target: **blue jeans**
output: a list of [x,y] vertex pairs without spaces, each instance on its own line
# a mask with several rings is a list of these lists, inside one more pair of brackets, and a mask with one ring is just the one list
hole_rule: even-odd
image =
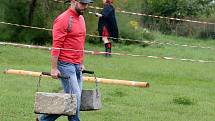
[[[65,93],[74,94],[76,94],[77,100],[77,106],[76,115],[72,116],[68,116],[68,121],[80,121],[80,106],[81,100],[82,82],[82,75],[81,68],[79,64],[75,64],[59,61],[58,62],[58,69],[60,72],[62,76],[66,77],[70,77],[69,79],[61,78],[60,77],[61,83],[62,85]],[[40,117],[39,121],[55,121],[61,115],[56,115],[52,114],[50,115],[42,114]]]

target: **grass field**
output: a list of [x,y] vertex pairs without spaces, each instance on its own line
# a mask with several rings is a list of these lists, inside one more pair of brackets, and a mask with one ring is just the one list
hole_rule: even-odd
[[[206,63],[190,62],[174,60],[166,60],[141,57],[119,56],[114,56],[111,58],[106,58],[102,56],[90,55],[86,55],[85,62],[85,66],[90,70],[94,70],[98,77],[130,80],[145,81],[149,82],[151,86],[147,89],[121,86],[100,84],[100,89],[102,93],[102,99],[103,109],[99,111],[81,112],[81,120],[84,121],[214,121],[215,117],[215,67],[215,63]],[[34,94],[36,90],[36,83],[38,78],[27,76],[5,75],[0,72],[0,121],[31,121],[35,120],[35,115],[33,112],[34,98]],[[48,51],[34,49],[20,48],[9,46],[0,46],[0,71],[9,68],[37,71],[50,71],[50,55]],[[145,48],[135,45],[124,46],[126,45],[114,44],[113,52],[129,53],[147,55],[167,56],[171,57],[210,60],[215,60],[214,50],[195,48],[191,48],[176,46],[155,45],[146,47]],[[206,46],[215,47],[215,41],[209,40],[195,40],[168,36],[158,35],[156,40],[164,41],[168,40],[168,41],[180,43],[186,43],[192,45],[196,45],[200,44]],[[46,91],[51,92],[59,90],[60,81],[42,78],[40,91]],[[86,50],[103,50],[103,48],[97,45],[86,44]],[[84,88],[94,88],[94,85],[89,83],[84,83]],[[58,121],[63,121],[67,120],[66,117],[61,117]]]

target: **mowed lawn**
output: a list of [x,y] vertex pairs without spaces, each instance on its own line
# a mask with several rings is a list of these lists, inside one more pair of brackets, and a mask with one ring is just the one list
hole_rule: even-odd
[[[106,58],[101,55],[86,55],[85,60],[85,65],[87,69],[95,71],[97,76],[104,78],[129,80],[140,81],[146,81],[150,83],[150,88],[142,88],[113,85],[101,84],[99,85],[102,96],[102,102],[103,106],[102,110],[97,111],[81,112],[81,120],[84,121],[214,121],[215,117],[215,63],[203,63],[172,60],[157,59],[142,57],[120,56],[114,55],[110,58]],[[0,121],[35,121],[35,115],[33,111],[34,103],[34,95],[38,78],[29,76],[6,75],[2,73],[2,71],[9,68],[35,71],[50,71],[50,55],[49,51],[34,49],[20,48],[9,46],[0,46]],[[131,45],[127,46],[118,44],[113,47],[113,52],[129,53],[145,55],[152,55],[173,57],[182,58],[186,58],[198,60],[215,60],[214,49],[191,48],[176,46],[157,45],[149,46],[144,48],[136,45]],[[41,84],[40,91],[52,92],[60,90],[60,84],[58,80],[43,78]],[[97,45],[86,44],[86,50],[94,50],[101,51],[104,49]],[[191,40],[180,39],[180,41],[175,38],[169,38],[175,41],[185,43],[197,45],[198,43]],[[210,46],[215,48],[215,41],[198,41],[205,46]],[[94,84],[84,82],[84,89],[94,89]],[[60,117],[58,121],[66,121],[67,117]]]

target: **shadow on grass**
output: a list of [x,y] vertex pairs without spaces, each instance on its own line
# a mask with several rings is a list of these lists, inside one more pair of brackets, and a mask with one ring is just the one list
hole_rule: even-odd
[[181,96],[179,97],[175,97],[173,98],[173,102],[174,104],[185,105],[194,105],[195,103],[194,99],[190,99],[190,98],[185,96]]

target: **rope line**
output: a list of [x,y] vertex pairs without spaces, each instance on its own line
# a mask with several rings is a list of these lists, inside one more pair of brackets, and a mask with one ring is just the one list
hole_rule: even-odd
[[96,55],[101,54],[105,54],[107,53],[113,55],[126,56],[139,57],[143,57],[157,59],[172,60],[187,61],[193,62],[206,63],[215,63],[215,61],[211,60],[198,60],[190,59],[182,58],[166,57],[156,56],[150,55],[152,56],[144,55],[130,54],[114,53],[102,52],[98,51],[82,50],[69,49],[65,48],[55,48],[40,46],[30,45],[20,44],[14,43],[0,42],[0,45],[8,45],[21,47],[32,48],[41,49],[45,49],[50,51],[52,49],[56,49],[67,50],[79,52],[84,52],[88,54]]
[[[6,22],[0,21],[0,24],[4,24],[9,25],[20,27],[28,28],[41,30],[52,31],[52,29],[43,28],[31,26],[23,25],[16,24],[12,23],[8,23]],[[146,42],[144,43],[152,43],[149,41],[135,40],[122,38],[118,38],[108,37],[111,39],[116,39],[130,41],[142,42],[142,43]],[[94,35],[90,34],[86,34],[87,36],[100,38],[101,37],[103,36]]]
[[[140,13],[130,12],[122,10],[117,10],[116,12],[127,14],[132,15],[142,16],[146,16],[160,19],[166,19],[178,21],[189,22],[193,23],[206,24],[215,25],[215,23],[209,22],[198,21],[186,19],[175,18],[169,17],[160,16],[149,14]],[[96,7],[92,6],[89,6],[89,8],[100,10],[104,9],[96,6],[94,6]]]
[[1,24],[5,24],[15,26],[27,28],[36,29],[43,30],[52,31],[52,29],[43,28],[30,26],[26,25],[15,24],[13,23],[9,23],[1,21],[0,22]]
[[[189,22],[193,23],[206,24],[215,25],[215,23],[209,22],[199,21],[187,19],[183,19],[170,17],[159,16],[157,15],[147,14],[143,13],[131,12],[123,10],[116,10],[116,12],[130,15],[142,16],[146,16],[160,19],[166,19],[178,21]],[[89,6],[89,8],[98,10],[102,10],[103,8],[96,6]],[[65,2],[61,0],[54,0],[54,2],[63,3]]]
[[[124,41],[129,41],[143,43],[151,45],[152,44],[161,44],[166,45],[179,46],[184,47],[197,48],[208,49],[215,50],[215,48],[211,47],[199,46],[193,45],[189,45],[183,44],[183,45],[175,43],[165,42],[151,41],[141,40],[137,40],[122,38],[118,38],[108,37],[111,39],[118,39]],[[2,24],[14,26],[28,28],[41,30],[52,31],[52,29],[43,28],[31,26],[23,25],[16,24],[12,23],[8,23],[6,22],[0,21],[0,24]],[[94,37],[99,38],[103,36],[101,36],[89,34],[85,34],[90,37]]]
[[162,42],[154,41],[153,44],[159,44],[164,45],[177,46],[184,47],[193,48],[197,48],[206,49],[215,50],[215,48],[211,47],[204,46],[190,45],[184,44],[180,44],[169,42]]

